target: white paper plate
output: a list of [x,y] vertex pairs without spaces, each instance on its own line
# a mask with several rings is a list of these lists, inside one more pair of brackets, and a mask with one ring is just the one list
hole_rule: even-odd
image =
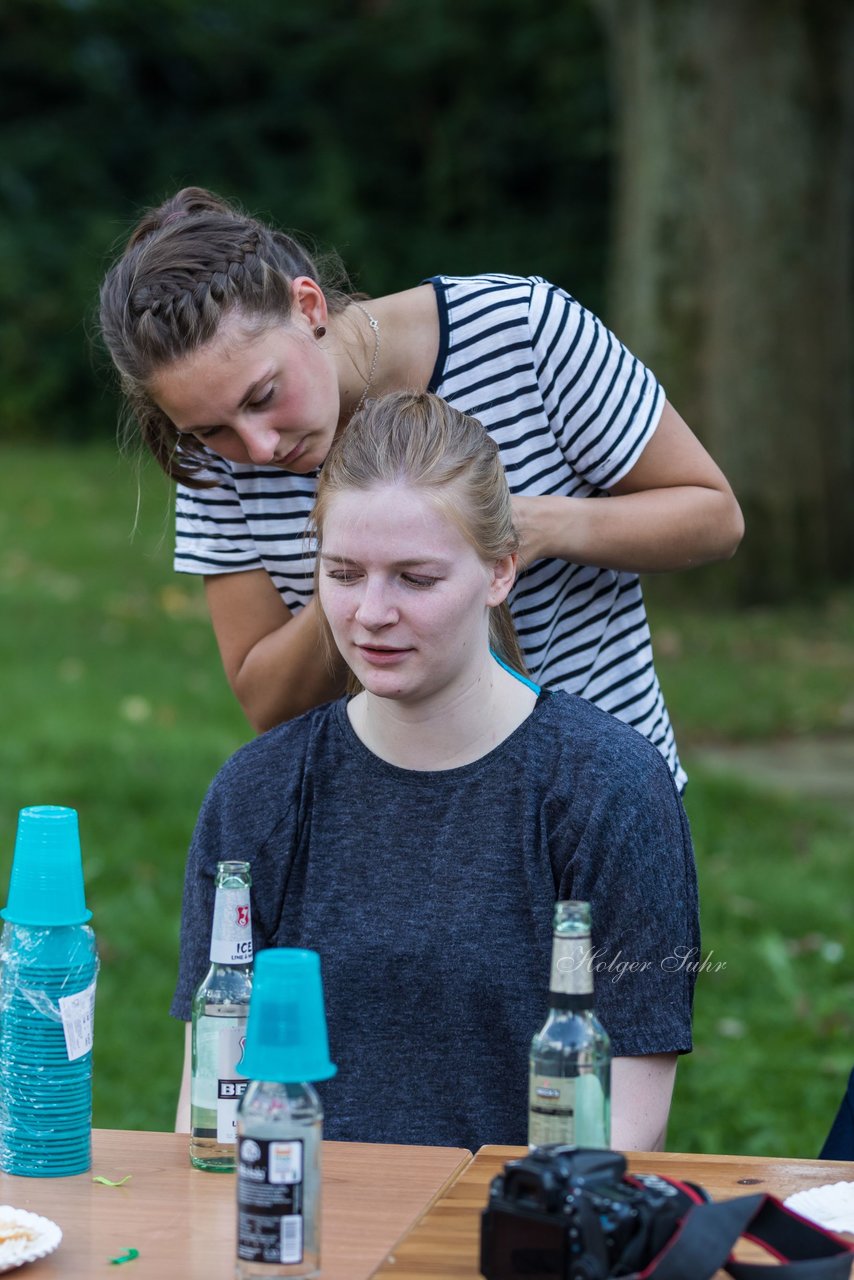
[[784,1203],[801,1215],[833,1231],[854,1233],[854,1182],[840,1182],[806,1189],[789,1196]]
[[39,1215],[3,1204],[0,1208],[0,1238],[8,1228],[25,1228],[28,1235],[22,1238],[7,1240],[0,1244],[0,1272],[5,1272],[47,1255],[56,1249],[62,1238],[62,1231],[56,1223]]

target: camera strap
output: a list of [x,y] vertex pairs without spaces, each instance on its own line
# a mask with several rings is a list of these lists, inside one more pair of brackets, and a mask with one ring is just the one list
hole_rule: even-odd
[[[772,1195],[756,1194],[719,1202],[693,1205],[669,1243],[644,1270],[636,1273],[632,1280],[710,1280],[720,1268],[736,1280],[849,1280],[854,1246],[790,1210]],[[730,1252],[741,1236],[763,1246],[778,1261],[774,1263],[747,1263],[734,1260]]]

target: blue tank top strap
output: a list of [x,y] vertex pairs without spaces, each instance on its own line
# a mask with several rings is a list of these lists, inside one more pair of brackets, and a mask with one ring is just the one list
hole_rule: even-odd
[[538,697],[542,693],[541,687],[503,661],[494,650],[490,649],[490,653],[497,663],[506,671],[522,683],[535,692]]

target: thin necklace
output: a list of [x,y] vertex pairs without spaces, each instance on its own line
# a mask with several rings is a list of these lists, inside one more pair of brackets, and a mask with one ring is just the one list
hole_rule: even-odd
[[378,321],[358,302],[352,300],[352,305],[356,307],[366,318],[374,334],[374,350],[368,377],[360,398],[353,411],[354,415],[358,413],[364,405],[373,381],[377,365],[380,347],[380,331]]

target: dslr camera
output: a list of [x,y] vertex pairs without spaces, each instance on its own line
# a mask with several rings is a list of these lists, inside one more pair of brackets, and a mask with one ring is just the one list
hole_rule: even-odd
[[486,1280],[608,1280],[612,1277],[628,1277],[644,1270],[665,1247],[692,1206],[711,1199],[701,1187],[653,1175],[627,1174],[626,1160],[618,1152],[550,1143],[505,1166],[504,1171],[492,1180],[488,1203],[481,1220],[481,1271]]

